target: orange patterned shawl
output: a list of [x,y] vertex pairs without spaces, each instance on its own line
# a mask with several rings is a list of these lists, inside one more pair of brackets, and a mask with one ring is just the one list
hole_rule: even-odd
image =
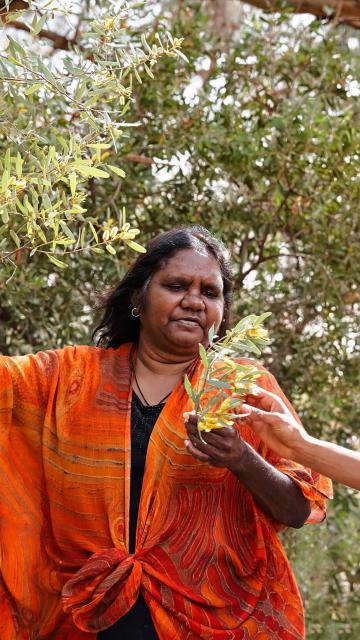
[[[191,408],[181,383],[175,388],[153,430],[149,445],[137,529],[136,553],[129,556],[130,424],[131,395],[129,357],[130,344],[117,350],[88,347],[73,347],[21,357],[0,358],[0,525],[1,529],[0,616],[0,640],[90,640],[128,611],[141,589],[150,610],[160,640],[249,640],[297,640],[304,637],[302,605],[292,572],[276,533],[280,526],[264,514],[242,484],[226,468],[215,468],[194,459],[184,447],[185,430],[181,413]],[[312,504],[311,521],[323,520],[325,496],[330,490],[329,480],[267,451],[250,429],[239,425],[243,438],[279,469],[292,477]],[[262,377],[260,384],[281,394],[273,376]]]

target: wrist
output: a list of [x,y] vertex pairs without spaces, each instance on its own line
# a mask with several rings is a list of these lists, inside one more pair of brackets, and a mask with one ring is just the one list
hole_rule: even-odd
[[250,445],[246,442],[242,440],[242,448],[237,457],[235,461],[228,465],[228,469],[235,475],[240,479],[246,474],[247,470],[251,465],[251,461],[254,455],[254,451]]
[[316,444],[317,440],[306,432],[303,432],[300,439],[294,444],[292,449],[293,457],[294,461],[301,462],[304,464],[307,464],[309,456],[313,453],[314,449],[314,445]]

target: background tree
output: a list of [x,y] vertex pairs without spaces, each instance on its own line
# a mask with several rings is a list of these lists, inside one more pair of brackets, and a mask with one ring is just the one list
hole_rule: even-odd
[[[56,257],[68,265],[65,269],[52,263],[42,251],[19,251],[10,230],[17,230],[18,213],[12,211],[0,231],[4,251],[15,251],[11,262],[3,261],[4,280],[0,292],[1,335],[0,350],[4,353],[20,353],[76,342],[88,343],[95,292],[115,282],[134,255],[120,239],[110,242],[117,254],[91,252],[95,241],[90,222],[103,243],[103,233],[115,226],[120,230],[124,206],[131,228],[139,228],[142,245],[156,233],[182,223],[202,223],[220,236],[228,245],[235,263],[235,315],[272,311],[269,327],[273,342],[264,357],[312,433],[359,448],[360,425],[359,384],[360,373],[359,328],[360,292],[359,257],[360,253],[359,204],[360,113],[359,50],[358,32],[346,27],[334,27],[315,20],[307,26],[285,13],[278,15],[244,11],[235,31],[214,30],[197,2],[153,4],[143,13],[132,13],[125,21],[132,39],[139,43],[143,31],[149,43],[155,42],[154,32],[170,30],[174,37],[186,37],[182,48],[190,62],[175,63],[167,54],[161,57],[154,82],[140,62],[138,71],[142,84],[133,76],[129,108],[120,118],[137,127],[120,127],[123,133],[111,148],[83,151],[91,166],[110,173],[104,163],[126,170],[126,178],[77,175],[77,191],[83,194],[83,220],[73,217],[66,222],[77,242],[84,224],[87,230],[82,250],[73,242],[55,246]],[[358,565],[359,522],[358,499],[355,493],[339,487],[326,525],[288,533],[285,540],[305,599],[308,637],[321,640],[354,639],[359,633],[359,607],[360,579]],[[103,128],[92,129],[63,98],[45,88],[26,95],[14,81],[1,109],[9,121],[25,132],[30,121],[36,134],[45,137],[38,147],[49,145],[49,136],[77,136],[81,143],[93,134],[91,145],[104,140]],[[95,15],[91,3],[82,15],[83,35],[69,55],[78,65],[92,55],[94,36],[85,33],[87,24]],[[102,93],[90,107],[114,108],[113,88],[103,73]],[[52,70],[58,59],[52,45],[46,49],[46,65]],[[101,20],[113,19],[111,5],[103,2]],[[71,199],[69,172],[60,186]],[[22,30],[8,31],[17,40],[30,37]],[[89,101],[93,85],[85,85],[82,101]],[[0,140],[4,162],[10,135]],[[38,41],[27,40],[24,49],[40,47]],[[76,84],[67,83],[67,92],[73,98]],[[125,42],[122,30],[115,49]],[[12,154],[11,168],[16,170],[16,154]],[[66,153],[56,140],[57,153]]]
[[359,2],[355,0],[286,0],[286,3],[282,0],[245,0],[247,4],[257,7],[266,11],[277,11],[281,7],[290,7],[295,13],[310,13],[320,18],[324,18],[328,20],[333,21],[337,24],[347,24],[356,28],[360,28],[360,9]]

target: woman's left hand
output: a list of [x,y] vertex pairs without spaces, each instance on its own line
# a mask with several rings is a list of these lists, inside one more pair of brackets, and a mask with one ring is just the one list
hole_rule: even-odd
[[247,446],[241,437],[237,429],[231,426],[225,428],[215,429],[209,432],[201,432],[204,442],[200,439],[197,427],[198,417],[193,413],[184,413],[185,424],[189,438],[185,443],[188,451],[197,459],[217,467],[227,467],[230,469],[235,465],[239,464]]

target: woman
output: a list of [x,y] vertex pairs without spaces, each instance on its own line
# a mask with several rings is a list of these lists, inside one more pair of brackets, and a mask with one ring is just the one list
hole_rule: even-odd
[[360,452],[354,451],[333,443],[312,437],[296,422],[281,398],[270,392],[260,388],[257,396],[248,396],[247,401],[253,404],[243,404],[240,409],[248,423],[265,444],[282,456],[308,466],[320,473],[325,474],[330,478],[357,490],[360,490]]
[[[153,240],[106,301],[104,317],[96,332],[103,347],[73,347],[17,358],[0,358],[1,479],[1,640],[27,639],[84,640],[91,638],[132,640],[265,639],[297,640],[304,637],[303,610],[296,583],[276,533],[285,526],[300,527],[306,521],[322,521],[329,481],[268,451],[248,426],[206,435],[208,452],[204,455],[189,424],[190,442],[185,446],[186,432],[182,413],[192,409],[182,384],[185,371],[194,383],[199,373],[198,342],[206,346],[209,328],[213,325],[221,336],[228,325],[231,291],[231,274],[223,245],[201,227],[191,227],[162,234]],[[259,385],[282,394],[272,376],[261,376]]]

